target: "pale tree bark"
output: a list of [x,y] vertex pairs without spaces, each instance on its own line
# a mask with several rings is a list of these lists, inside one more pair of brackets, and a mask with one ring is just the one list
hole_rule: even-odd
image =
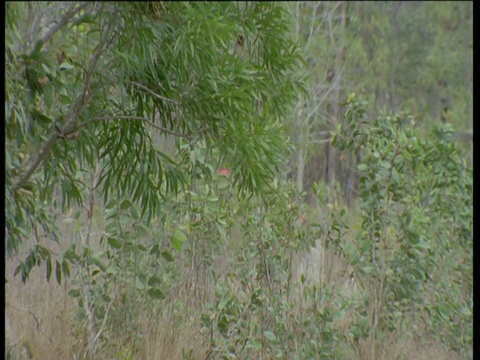
[[327,120],[332,116],[329,107],[333,90],[331,84],[333,80],[331,76],[334,58],[329,45],[328,28],[328,20],[338,9],[338,2],[298,2],[293,5],[296,38],[301,43],[305,53],[308,66],[306,70],[311,80],[308,84],[309,99],[299,99],[291,124],[292,136],[297,151],[291,160],[291,168],[295,175],[295,180],[299,191],[304,190],[304,185],[309,185],[320,177],[322,172],[317,169],[327,168],[327,150],[330,139],[330,128]]
[[[339,25],[336,29],[337,35],[336,37],[332,23],[332,17],[329,18],[329,28],[331,41],[335,54],[335,58],[333,70],[333,91],[330,103],[332,111],[330,122],[330,127],[332,131],[334,131],[338,120],[341,115],[340,113],[341,95],[341,74],[343,69],[344,57],[344,34],[346,22],[346,6],[345,2],[339,2],[338,17],[339,15]],[[338,159],[337,151],[329,143],[328,150],[328,162],[327,181],[330,186],[334,186],[336,178],[336,170]]]

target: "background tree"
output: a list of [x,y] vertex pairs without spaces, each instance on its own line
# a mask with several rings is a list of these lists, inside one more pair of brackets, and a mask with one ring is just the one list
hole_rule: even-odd
[[[307,103],[299,102],[292,123],[292,134],[297,152],[292,168],[299,187],[310,192],[314,181],[322,180],[332,185],[333,177],[340,184],[346,200],[350,205],[358,195],[359,174],[357,170],[361,155],[354,156],[348,152],[330,156],[329,144],[330,134],[335,125],[337,97],[344,99],[347,95],[344,90],[364,94],[368,104],[367,113],[374,118],[383,110],[395,113],[401,109],[411,111],[419,122],[419,126],[427,132],[433,125],[443,121],[451,123],[458,134],[457,139],[467,139],[466,147],[471,149],[468,141],[471,137],[472,109],[472,7],[471,3],[447,3],[437,4],[421,2],[358,3],[324,2],[318,3],[299,2],[288,5],[296,23],[294,31],[303,50],[308,65],[305,71],[309,74],[308,91],[310,99]],[[334,174],[327,169],[335,169]]]

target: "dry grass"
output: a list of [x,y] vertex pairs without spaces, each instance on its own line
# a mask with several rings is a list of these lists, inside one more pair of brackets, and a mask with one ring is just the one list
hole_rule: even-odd
[[[59,286],[53,278],[49,284],[46,280],[44,267],[34,269],[27,284],[22,284],[20,277],[13,277],[16,261],[6,259],[6,275],[10,282],[5,285],[6,297],[6,345],[17,350],[17,358],[29,359],[26,343],[31,348],[35,359],[81,359],[85,357],[86,341],[75,336],[75,331],[84,330],[84,324],[76,323],[77,303],[68,296],[68,285]],[[202,285],[200,298],[209,299],[215,291],[215,287],[208,272],[186,273],[186,285],[171,293],[172,299],[164,301],[165,308],[141,324],[142,339],[135,343],[134,334],[121,334],[109,342],[100,345],[95,359],[144,359],[149,360],[160,359],[194,359],[203,360],[207,358],[208,346],[208,339],[200,333],[200,321],[195,311],[199,305],[192,301],[197,293],[191,284]],[[375,342],[375,359],[453,360],[460,359],[458,355],[444,349],[441,344],[435,343],[426,344],[420,339],[413,339],[397,334],[387,334],[384,339]],[[292,276],[297,282],[301,271],[314,271],[307,277],[339,291],[349,276],[346,260],[334,254],[331,248],[327,250],[316,250],[297,256],[294,260],[296,271]],[[336,355],[338,359],[372,359],[371,343],[366,341],[355,344],[349,340],[337,347],[342,351]],[[237,271],[232,267],[234,251],[227,251],[213,260],[213,265],[220,281],[231,281],[230,273]],[[346,338],[350,338],[348,332],[349,326],[354,319],[351,313],[338,320],[336,326],[344,331]],[[188,313],[180,316],[169,310],[175,299],[188,307]],[[233,292],[239,292],[243,287],[235,282],[231,287]],[[292,358],[296,354],[287,354]],[[294,306],[291,311],[298,311]],[[305,260],[309,264],[301,264]]]
[[[75,354],[74,349],[78,349],[83,340],[74,336],[74,329],[71,320],[75,317],[77,305],[66,293],[67,288],[58,285],[54,279],[49,284],[45,278],[43,268],[35,269],[26,285],[22,284],[20,276],[13,278],[13,274],[16,264],[8,259],[6,266],[6,272],[10,282],[5,285],[6,299],[5,311],[6,337],[6,347],[17,354],[17,358],[24,359],[29,359],[27,346],[33,351],[33,358],[40,360],[55,359],[76,359],[84,357],[84,353]],[[154,360],[167,359],[175,360],[184,358],[182,351],[194,358],[200,360],[205,358],[206,351],[203,338],[199,334],[198,328],[194,323],[190,326],[183,324],[175,324],[171,319],[160,316],[156,319],[150,319],[144,326],[143,332],[144,336],[137,349],[136,359]],[[118,354],[122,354],[121,349],[131,349],[131,339],[127,336],[123,339],[116,339],[116,346]],[[109,354],[105,352],[99,352],[97,359],[120,359],[122,355]],[[124,356],[128,352],[123,350]]]
[[9,333],[6,333],[6,348],[10,346],[17,350],[22,349],[22,354],[26,354],[26,347],[22,344],[26,344],[32,349],[35,359],[50,359],[55,358],[72,359],[73,355],[71,351],[72,345],[77,341],[72,334],[69,324],[69,318],[77,306],[65,293],[66,288],[57,284],[54,280],[48,283],[45,278],[43,268],[34,270],[27,284],[23,284],[19,276],[13,278],[13,273],[16,265],[11,261],[6,261],[6,274],[9,279],[9,283],[5,284],[5,316],[6,328],[8,323]]
[[[399,360],[460,360],[461,358],[457,353],[445,349],[441,344],[432,342],[428,343],[425,342],[421,339],[413,339],[397,334],[389,334],[382,342],[378,341],[375,344],[375,359],[382,360],[388,360],[392,359]],[[372,351],[370,341],[365,340],[360,342],[357,355],[359,359],[372,359]]]
[[145,325],[145,336],[139,347],[136,358],[141,359],[152,360],[173,359],[171,360],[192,359],[196,359],[201,360],[206,358],[207,348],[205,344],[205,340],[199,333],[195,325],[188,326],[175,324],[172,320],[164,318],[160,318]]
[[[66,288],[54,282],[47,283],[45,279],[43,269],[35,269],[27,285],[23,285],[18,277],[11,279],[6,286],[6,322],[9,322],[11,330],[8,335],[7,345],[15,345],[20,358],[28,358],[27,349],[20,346],[24,343],[28,343],[33,351],[34,359],[74,359],[83,358],[83,354],[75,354],[73,349],[78,348],[80,339],[76,338],[71,320],[75,315],[77,305],[66,294]],[[206,339],[200,335],[199,321],[187,321],[175,322],[171,316],[163,314],[146,322],[142,332],[144,336],[137,346],[135,356],[122,358],[154,360],[169,359],[205,359],[208,349]],[[424,344],[419,340],[403,338],[397,335],[392,335],[376,345],[376,359],[454,360],[459,359],[458,355],[444,350],[440,344]],[[350,344],[345,344],[342,354],[343,358],[371,359],[371,347],[369,342],[361,342],[355,352]],[[130,338],[126,335],[124,339],[116,339],[116,349],[132,349]],[[117,354],[98,353],[98,359],[120,359],[120,350]],[[15,266],[12,262],[8,261],[6,266],[7,274],[12,274]],[[349,324],[344,324],[345,332]],[[128,351],[123,351],[124,357]]]

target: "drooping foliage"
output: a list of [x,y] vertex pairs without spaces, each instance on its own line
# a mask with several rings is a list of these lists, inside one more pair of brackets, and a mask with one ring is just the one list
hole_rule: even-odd
[[[141,204],[142,214],[152,217],[158,210],[161,196],[178,190],[189,182],[188,170],[208,178],[212,171],[226,161],[231,164],[233,178],[242,194],[253,193],[269,184],[283,157],[287,141],[279,121],[288,111],[301,85],[292,75],[301,58],[289,37],[285,11],[276,3],[138,3],[6,4],[6,211],[7,249],[10,254],[16,252],[22,240],[34,229],[51,239],[57,239],[49,210],[54,199],[61,201],[64,211],[74,203],[82,204],[92,171],[100,171],[100,181],[95,186],[102,190],[106,201],[112,196],[125,196]],[[40,242],[21,270],[25,278],[33,265],[45,260],[52,261],[47,248]],[[174,139],[175,147],[161,150],[154,139]],[[195,149],[200,146],[203,150],[202,159],[196,157]],[[175,155],[175,148],[184,150]]]

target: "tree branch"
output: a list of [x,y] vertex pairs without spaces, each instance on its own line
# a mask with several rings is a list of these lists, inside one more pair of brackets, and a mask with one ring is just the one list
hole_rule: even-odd
[[76,9],[75,10],[76,3],[73,4],[70,9],[57,24],[52,27],[44,36],[41,40],[43,44],[44,44],[49,41],[52,36],[59,30],[64,26],[65,26],[70,19],[76,14],[82,10],[87,6],[89,5],[89,2],[85,2]]
[[55,133],[44,145],[42,151],[38,154],[30,167],[23,177],[13,186],[13,189],[16,190],[23,186],[37,169],[44,161],[49,152],[54,144],[60,137],[59,135]]
[[99,121],[124,120],[128,120],[143,121],[153,127],[163,132],[190,140],[191,136],[175,132],[155,124],[146,118],[137,116],[99,116],[101,117],[96,117],[82,123],[69,128],[57,130],[47,142],[43,146],[42,151],[38,154],[30,167],[23,177],[12,187],[16,190],[23,186],[44,161],[56,141],[61,138],[67,140],[81,129],[91,123]]

